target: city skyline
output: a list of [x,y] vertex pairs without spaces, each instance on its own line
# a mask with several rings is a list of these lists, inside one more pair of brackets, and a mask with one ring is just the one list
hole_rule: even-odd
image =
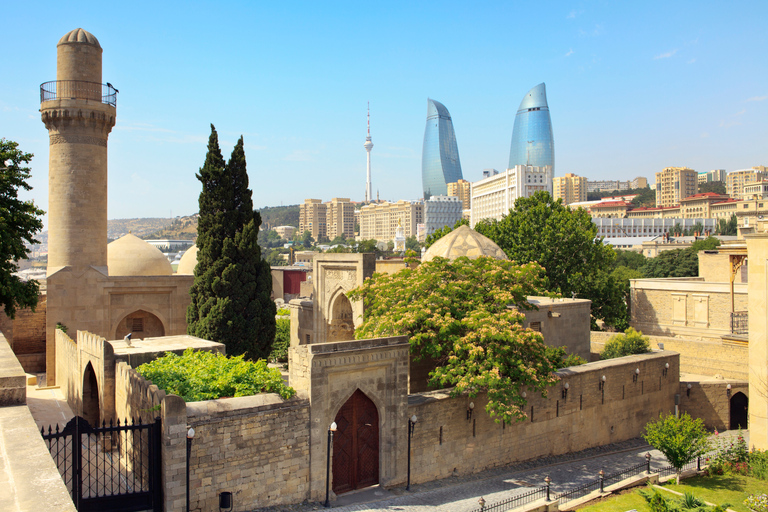
[[768,4],[746,1],[723,8],[720,4],[693,2],[616,5],[558,2],[530,7],[513,34],[507,28],[523,15],[505,2],[471,7],[460,3],[372,6],[363,12],[308,3],[286,6],[233,2],[195,5],[140,3],[130,10],[87,2],[78,11],[52,3],[41,18],[32,4],[12,3],[5,7],[5,37],[14,62],[0,88],[0,136],[19,142],[21,150],[34,153],[30,197],[48,211],[48,137],[39,115],[39,84],[55,79],[55,42],[78,26],[96,35],[104,49],[104,79],[120,90],[117,101],[118,121],[110,137],[108,201],[109,218],[162,217],[196,213],[200,185],[194,176],[204,161],[210,122],[218,129],[225,157],[243,134],[256,207],[301,203],[307,197],[348,197],[359,202],[365,195],[366,156],[361,146],[367,101],[374,112],[377,143],[372,195],[391,200],[420,198],[422,191],[420,176],[424,98],[435,97],[451,107],[465,180],[477,181],[485,168],[506,168],[513,122],[521,94],[537,83],[546,82],[557,144],[557,176],[570,172],[592,180],[650,178],[665,167],[686,166],[700,172],[716,169],[737,170],[768,163],[768,72],[762,50],[768,41],[760,23],[768,14]]

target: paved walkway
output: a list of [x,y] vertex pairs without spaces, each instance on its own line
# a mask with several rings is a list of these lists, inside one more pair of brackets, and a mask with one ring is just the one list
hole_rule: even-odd
[[[482,495],[488,506],[544,485],[545,476],[550,476],[552,492],[562,492],[587,483],[596,479],[601,468],[606,474],[618,472],[645,461],[645,454],[651,452],[651,469],[655,470],[669,465],[660,452],[651,448],[640,438],[557,457],[549,457],[457,478],[452,478],[411,486],[410,493],[401,488],[387,490],[375,487],[353,493],[344,494],[331,504],[335,512],[353,512],[395,511],[402,512],[469,512],[479,507],[478,500]],[[324,509],[321,503],[306,503],[298,505],[257,509],[264,512],[290,511],[301,512]],[[719,435],[737,435],[736,430]]]
[[[64,398],[60,388],[56,387],[38,387],[38,385],[28,385],[26,390],[27,394],[27,404],[38,428],[45,428],[47,433],[49,425],[55,430],[57,424],[61,430],[74,415],[72,411]],[[43,383],[44,373],[38,376],[38,381]]]

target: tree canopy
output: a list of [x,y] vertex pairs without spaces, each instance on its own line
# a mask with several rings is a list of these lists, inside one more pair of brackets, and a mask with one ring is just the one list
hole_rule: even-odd
[[193,335],[226,344],[229,355],[243,354],[250,359],[266,358],[269,354],[275,334],[275,305],[271,298],[272,280],[269,264],[262,259],[258,242],[258,232],[261,222],[260,215],[253,210],[252,193],[248,186],[248,177],[242,136],[238,141],[227,164],[222,157],[216,131],[212,124],[205,163],[197,175],[203,188],[199,198],[198,251],[194,282],[190,289],[191,301],[187,313],[188,332]]
[[711,192],[723,195],[726,195],[726,184],[721,181],[711,181],[713,182],[701,183],[698,186],[698,193],[704,193]]
[[498,420],[510,421],[526,419],[524,390],[541,392],[546,397],[546,389],[559,379],[552,373],[563,364],[564,354],[545,346],[541,334],[522,327],[524,316],[520,311],[534,308],[527,300],[528,295],[546,295],[543,269],[536,263],[521,264],[484,257],[473,260],[462,257],[452,261],[439,257],[413,268],[406,268],[394,274],[376,274],[348,296],[353,300],[363,300],[365,307],[363,322],[354,332],[357,338],[403,335],[409,336],[412,354],[418,359],[428,357],[437,363],[436,369],[430,373],[430,383],[435,386],[453,386],[452,395],[468,394],[471,398],[486,390],[488,397],[487,412]]
[[658,420],[647,424],[643,436],[646,442],[663,453],[671,465],[676,469],[678,484],[683,466],[709,451],[708,433],[701,418],[692,419],[687,413],[682,413],[678,418],[673,413],[666,416],[660,416]]
[[25,242],[31,244],[39,243],[33,236],[44,227],[40,218],[45,212],[35,206],[34,201],[24,201],[18,198],[19,190],[30,191],[32,188],[27,182],[32,172],[27,166],[34,155],[19,150],[16,142],[0,138],[0,304],[9,318],[14,318],[16,309],[30,307],[34,309],[38,301],[38,284],[36,280],[22,281],[18,276],[12,275],[19,269],[16,262],[27,257],[28,252]]
[[702,250],[712,250],[720,245],[720,241],[713,237],[709,237],[703,240],[698,240],[692,244],[690,248],[672,250],[660,252],[655,258],[648,258],[645,264],[641,269],[643,277],[650,278],[683,277],[695,277],[699,275],[698,252]]
[[623,329],[627,327],[626,286],[609,274],[615,256],[613,249],[597,237],[597,226],[593,223],[589,214],[583,209],[573,209],[563,205],[560,199],[555,201],[547,191],[540,191],[528,198],[518,198],[513,209],[501,220],[484,220],[477,224],[475,229],[492,240],[502,248],[509,258],[520,263],[536,262],[545,268],[546,287],[567,297],[573,296],[592,300],[593,327],[600,318],[610,325]]

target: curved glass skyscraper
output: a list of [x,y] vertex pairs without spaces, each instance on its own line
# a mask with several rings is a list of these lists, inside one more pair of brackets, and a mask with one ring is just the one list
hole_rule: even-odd
[[447,195],[447,184],[463,179],[456,139],[450,114],[445,106],[434,100],[428,99],[428,109],[422,155],[422,175],[424,198],[427,199],[434,195]]
[[511,143],[510,155],[508,168],[513,169],[516,165],[545,166],[551,166],[554,176],[554,143],[550,115],[546,97],[545,83],[541,83],[530,90],[524,97],[518,109],[515,119]]

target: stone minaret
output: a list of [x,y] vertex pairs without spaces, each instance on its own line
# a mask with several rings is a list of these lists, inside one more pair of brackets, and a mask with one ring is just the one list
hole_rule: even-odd
[[50,136],[48,222],[49,226],[48,253],[48,275],[66,266],[82,270],[93,267],[107,274],[107,138],[116,121],[116,90],[110,84],[102,85],[102,49],[97,39],[85,30],[77,28],[60,39],[57,46],[57,81],[41,84],[41,116]]

